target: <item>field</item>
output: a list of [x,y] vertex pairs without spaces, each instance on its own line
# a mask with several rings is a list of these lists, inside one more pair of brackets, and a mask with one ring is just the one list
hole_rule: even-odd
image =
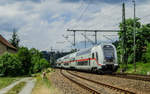
[[1,89],[7,86],[17,80],[19,80],[19,78],[11,77],[0,77],[0,89]]

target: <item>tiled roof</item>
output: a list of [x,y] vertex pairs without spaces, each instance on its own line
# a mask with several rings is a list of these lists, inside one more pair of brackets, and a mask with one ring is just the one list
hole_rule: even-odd
[[7,41],[1,34],[0,36],[0,42],[6,46],[13,49],[17,50],[14,46]]

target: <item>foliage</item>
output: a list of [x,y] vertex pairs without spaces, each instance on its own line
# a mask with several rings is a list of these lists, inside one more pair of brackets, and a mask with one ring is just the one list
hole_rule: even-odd
[[41,52],[40,52],[34,48],[31,48],[29,51],[29,49],[25,47],[21,47],[18,52],[18,57],[21,62],[22,62],[25,75],[26,74],[30,74],[42,71],[43,69],[48,67],[49,65],[49,64],[46,60],[42,58],[42,56]]
[[44,69],[48,67],[49,65],[49,63],[44,59],[40,59],[39,61],[36,57],[35,59],[38,61],[34,63],[34,69],[33,67],[34,73],[36,73],[42,71],[42,69]]
[[144,62],[150,62],[150,43],[147,43],[147,46],[146,53],[144,53],[142,57]]
[[18,48],[19,46],[20,39],[19,38],[16,32],[16,29],[14,29],[12,37],[13,38],[8,41],[15,47]]
[[16,55],[8,53],[6,53],[0,57],[0,67],[1,71],[0,69],[0,74],[4,74],[6,76],[16,76],[21,74],[22,72],[22,66],[21,68],[22,64],[18,59]]
[[[140,19],[138,18],[136,18],[136,42],[135,40],[136,44],[136,61],[141,61],[142,59],[143,54],[144,54],[146,49],[145,49],[147,46],[147,42],[150,42],[150,36],[149,38],[150,32],[150,26],[149,24],[145,25],[143,25],[140,23]],[[126,47],[127,61],[127,63],[133,63],[133,59],[134,55],[133,53],[134,43],[133,37],[134,31],[134,20],[130,18],[131,19],[127,19],[126,22],[126,39],[125,43]],[[119,41],[117,48],[119,60],[121,62],[122,55],[123,53],[123,49],[122,45],[123,41],[122,38],[124,35],[123,31],[122,33],[123,25],[124,24],[120,23]]]
[[5,53],[4,55],[0,56],[0,74],[3,74],[5,76],[13,76],[26,75],[30,75],[30,74],[39,72],[48,67],[49,67],[49,63],[44,59],[43,60],[42,56],[41,52],[40,52],[34,48],[33,48],[29,50],[29,49],[25,47],[21,47],[20,49],[19,47],[19,50],[17,54],[15,54]]
[[22,48],[19,48],[19,50],[17,54],[19,59],[22,63],[22,67],[24,72],[24,74],[28,74],[30,70],[31,64],[31,56],[29,51],[28,48],[24,47],[20,47]]
[[[127,73],[141,74],[146,75],[148,71],[149,73],[150,71],[150,63],[137,62],[136,65],[136,73],[134,70],[134,65],[132,64],[128,64],[128,68],[126,72]],[[120,72],[121,68],[117,70],[119,71],[117,72]]]

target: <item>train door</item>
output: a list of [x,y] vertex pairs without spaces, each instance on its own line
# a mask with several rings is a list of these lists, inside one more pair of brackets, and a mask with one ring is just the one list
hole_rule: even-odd
[[98,52],[93,52],[92,55],[92,60],[95,67],[99,61],[99,59]]
[[95,59],[95,55],[96,57],[95,52],[92,52],[92,59],[91,63],[93,64],[90,64],[94,67],[96,65],[95,62],[96,64]]

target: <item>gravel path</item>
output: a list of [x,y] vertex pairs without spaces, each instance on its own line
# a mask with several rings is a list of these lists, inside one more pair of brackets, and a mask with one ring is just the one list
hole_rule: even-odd
[[88,92],[84,89],[80,87],[74,83],[73,83],[66,78],[64,77],[60,74],[60,70],[55,70],[57,71],[53,73],[50,77],[50,79],[54,86],[56,87],[61,91],[62,91],[63,94],[91,94]]
[[25,86],[21,91],[19,94],[31,94],[32,92],[33,87],[34,88],[36,80],[31,78],[26,81],[27,82]]
[[24,78],[20,80],[15,82],[4,88],[0,90],[0,94],[5,94],[7,92],[16,85],[23,81],[24,81],[28,78]]

